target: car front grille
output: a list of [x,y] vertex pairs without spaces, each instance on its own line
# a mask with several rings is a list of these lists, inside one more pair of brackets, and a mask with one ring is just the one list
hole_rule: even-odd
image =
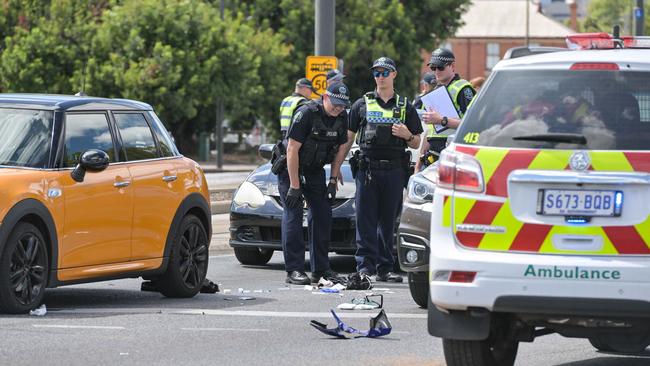
[[[331,205],[332,209],[338,208],[338,207],[342,205],[350,199],[345,198],[339,199],[337,197]],[[282,203],[279,196],[272,196],[276,203],[281,207],[283,207]]]

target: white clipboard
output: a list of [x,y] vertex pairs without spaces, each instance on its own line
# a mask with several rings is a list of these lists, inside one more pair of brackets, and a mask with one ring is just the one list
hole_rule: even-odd
[[[450,118],[460,119],[460,117],[448,92],[446,87],[442,86],[420,97],[427,111],[436,111],[443,116]],[[440,133],[449,128],[438,124],[433,124],[436,133]]]

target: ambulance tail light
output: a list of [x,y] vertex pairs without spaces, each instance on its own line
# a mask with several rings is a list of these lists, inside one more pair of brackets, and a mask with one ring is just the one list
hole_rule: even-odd
[[438,186],[442,188],[452,189],[458,191],[475,192],[479,193],[484,191],[484,183],[482,171],[480,163],[472,156],[453,151],[444,150],[441,154],[438,170]]
[[445,270],[447,271],[437,271],[433,273],[432,280],[435,281],[445,282],[466,283],[470,283],[474,282],[477,272],[465,271],[451,271]]

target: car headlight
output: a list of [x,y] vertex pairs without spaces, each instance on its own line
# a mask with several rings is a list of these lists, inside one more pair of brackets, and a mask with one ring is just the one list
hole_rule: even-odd
[[419,175],[411,177],[409,181],[407,188],[407,196],[408,200],[414,203],[421,204],[431,202],[433,198],[433,194],[435,189],[435,184],[427,179]]
[[263,194],[258,187],[253,184],[249,182],[244,182],[238,189],[234,196],[233,201],[236,205],[240,206],[244,206],[246,205],[252,208],[257,208],[263,206],[265,202],[265,199]]

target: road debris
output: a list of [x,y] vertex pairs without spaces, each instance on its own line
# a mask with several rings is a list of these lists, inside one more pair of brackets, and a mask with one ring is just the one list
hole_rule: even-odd
[[383,308],[376,316],[370,319],[370,329],[367,331],[361,331],[348,326],[344,323],[341,320],[333,310],[330,311],[337,323],[337,328],[327,328],[327,325],[314,320],[310,321],[310,325],[321,332],[328,335],[343,339],[359,338],[360,337],[374,338],[390,334],[392,327]]

